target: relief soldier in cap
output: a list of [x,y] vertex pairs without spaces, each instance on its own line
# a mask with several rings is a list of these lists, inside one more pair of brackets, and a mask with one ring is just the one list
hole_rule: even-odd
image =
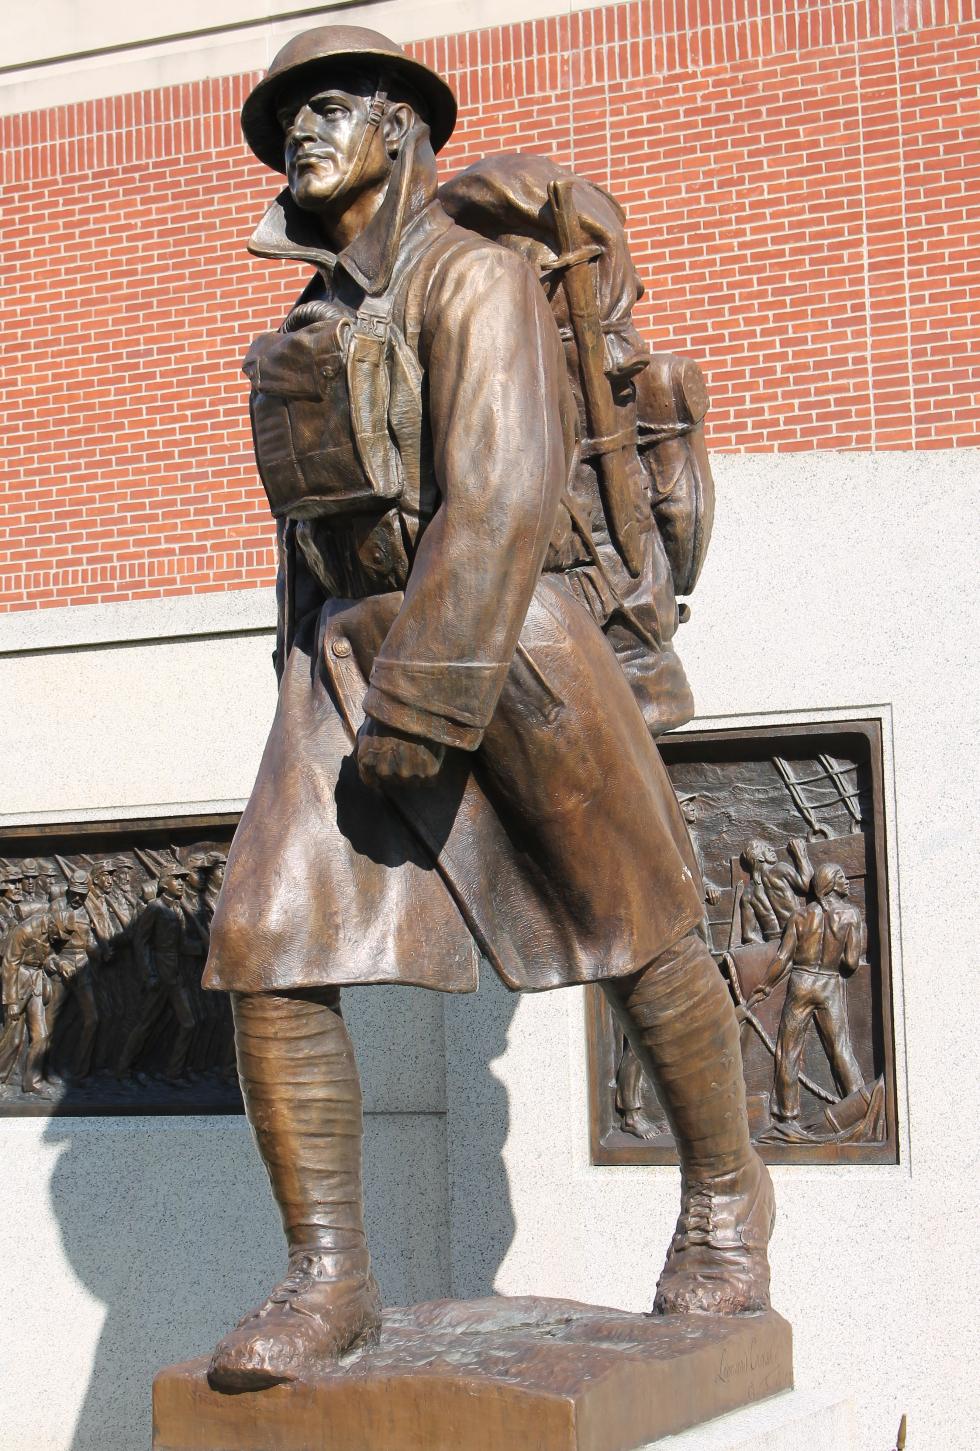
[[124,1044],[117,1071],[122,1078],[131,1072],[161,1014],[169,1007],[178,1026],[164,1070],[164,1077],[176,1082],[185,1075],[188,1054],[198,1022],[189,990],[181,975],[181,958],[192,940],[199,949],[202,945],[201,931],[194,916],[186,911],[183,902],[187,868],[174,864],[159,878],[159,895],[147,903],[136,923],[134,935],[134,954],[144,983],[145,993],[138,1018]]
[[19,867],[7,866],[0,873],[0,948],[5,937],[14,926],[22,920],[18,908],[23,896],[22,876]]
[[23,921],[48,908],[49,902],[46,887],[46,880],[42,875],[43,870],[42,865],[37,859],[30,857],[22,860],[20,868],[21,884],[21,898],[17,906],[18,917]]
[[203,847],[196,847],[182,857],[186,871],[181,907],[186,917],[193,919],[194,927],[184,931],[181,947],[181,980],[188,988],[193,1006],[196,1023],[194,1038],[186,1058],[187,1072],[194,1072],[204,1067],[210,1060],[210,1050],[221,1016],[222,1003],[216,997],[202,989],[202,975],[208,947],[211,913],[206,898],[208,875],[208,853]]
[[2,959],[2,998],[5,1022],[0,1039],[0,1082],[6,1082],[20,1059],[26,1033],[28,1044],[21,1085],[23,1093],[43,1094],[50,1037],[46,1006],[51,1001],[53,988],[48,963],[56,946],[72,927],[54,912],[35,913],[30,919],[13,927],[6,939]]
[[70,998],[74,999],[81,1019],[70,1074],[78,1080],[85,1080],[91,1073],[94,1049],[100,1018],[93,978],[93,965],[111,945],[111,932],[99,906],[90,899],[92,880],[89,872],[78,868],[69,872],[64,896],[56,900],[52,908],[63,928],[64,944],[53,962],[55,970],[48,1009],[49,1031],[54,1039],[58,1021]]
[[204,897],[206,908],[208,924],[213,920],[214,913],[223,883],[227,858],[227,853],[217,849],[213,849],[207,853],[206,863],[207,873]]
[[48,903],[52,904],[63,894],[64,884],[60,873],[57,868],[42,860],[40,866],[40,874],[39,881],[40,887]]
[[660,1091],[681,1154],[683,1207],[654,1301],[657,1312],[750,1312],[768,1305],[767,1245],[774,1211],[768,1174],[749,1143],[737,1025],[729,996],[701,937],[702,888],[686,825],[624,669],[575,585],[580,561],[565,552],[579,427],[560,334],[537,276],[515,252],[455,224],[436,198],[435,154],[452,133],[456,105],[446,83],[380,35],[352,27],[322,27],[291,40],[246,102],[242,127],[255,154],[289,181],[249,243],[254,254],[312,265],[315,276],[278,331],[261,335],[246,356],[257,461],[280,532],[279,705],[253,793],[234,840],[214,920],[205,984],[232,993],[242,1093],[287,1231],[287,1276],[216,1348],[208,1376],[216,1389],[250,1390],[296,1378],[310,1364],[376,1338],[381,1314],[362,1222],[360,1085],[338,998],[345,984],[402,981],[454,992],[475,989],[481,952],[515,991],[602,981]]
[[90,873],[91,883],[85,905],[100,947],[99,968],[94,981],[100,1020],[92,1062],[96,1071],[110,1067],[114,1056],[118,1022],[124,1017],[126,1010],[125,986],[120,968],[120,952],[128,919],[124,905],[114,890],[117,865],[114,858],[103,858],[93,862]]

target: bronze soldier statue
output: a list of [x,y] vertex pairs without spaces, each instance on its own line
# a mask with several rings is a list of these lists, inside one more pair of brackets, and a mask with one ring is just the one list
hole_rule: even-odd
[[[660,1094],[682,1158],[682,1209],[653,1304],[656,1311],[737,1313],[767,1307],[773,1199],[768,1174],[749,1143],[737,1024],[729,995],[700,935],[704,897],[690,838],[653,739],[669,692],[658,675],[646,697],[627,680],[639,638],[656,647],[656,600],[631,601],[624,578],[607,567],[614,549],[629,581],[642,579],[655,527],[647,478],[628,459],[643,421],[629,391],[645,363],[621,350],[608,371],[591,355],[576,398],[559,324],[528,258],[455,222],[437,198],[435,155],[452,133],[457,105],[445,82],[384,37],[357,27],[321,27],[289,41],[245,103],[242,128],[254,153],[288,180],[249,243],[255,255],[311,265],[313,279],[278,330],[260,335],[246,355],[257,462],[279,529],[278,709],[251,798],[235,837],[214,918],[205,985],[231,992],[244,1101],[287,1231],[288,1272],[266,1301],[217,1345],[208,1374],[214,1388],[233,1392],[273,1385],[379,1335],[380,1305],[361,1218],[361,1089],[339,1002],[344,984],[401,981],[455,992],[475,989],[481,952],[515,991],[602,981]],[[553,176],[563,267],[571,273],[568,328],[579,339],[604,335],[584,295],[574,209]],[[596,541],[580,462],[584,445],[594,465],[609,538]],[[632,645],[607,629],[611,617],[628,622]]]

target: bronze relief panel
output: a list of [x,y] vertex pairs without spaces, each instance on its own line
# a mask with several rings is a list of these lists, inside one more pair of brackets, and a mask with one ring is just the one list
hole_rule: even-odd
[[3,1017],[0,1032],[0,1115],[190,1113],[243,1112],[235,1064],[233,1025],[226,995],[204,992],[201,983],[212,917],[237,816],[222,816],[10,829],[0,835],[0,949]]
[[[691,833],[702,870],[709,948],[734,1002],[739,1021],[751,1131],[754,1144],[769,1162],[894,1162],[898,1161],[880,725],[873,720],[830,724],[682,734],[661,739],[660,748]],[[676,1163],[672,1136],[657,1094],[598,989],[588,989],[591,1158],[598,1164]]]

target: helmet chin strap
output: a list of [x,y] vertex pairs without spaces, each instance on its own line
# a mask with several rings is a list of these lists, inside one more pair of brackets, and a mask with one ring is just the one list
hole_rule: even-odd
[[379,78],[357,145],[349,171],[331,197],[331,201],[346,196],[356,185],[363,171],[376,134],[387,110],[388,92],[388,77],[383,73]]

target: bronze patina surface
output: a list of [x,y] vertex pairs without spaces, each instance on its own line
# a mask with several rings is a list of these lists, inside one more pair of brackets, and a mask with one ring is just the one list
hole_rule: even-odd
[[732,1318],[703,1316],[650,1317],[558,1300],[497,1298],[473,1302],[444,1301],[385,1312],[381,1345],[324,1365],[300,1384],[235,1396],[217,1394],[208,1386],[205,1358],[169,1368],[157,1377],[154,1388],[154,1451],[461,1451],[628,1451],[792,1387],[790,1327],[775,1312]]
[[734,1006],[701,933],[705,905],[696,854],[655,738],[691,716],[691,695],[672,642],[710,537],[713,489],[701,432],[708,397],[694,363],[648,352],[631,319],[641,287],[630,258],[622,210],[608,194],[543,157],[491,156],[438,190],[435,157],[454,121],[445,83],[374,31],[326,26],[289,41],[243,110],[244,136],[258,156],[288,179],[249,243],[256,255],[310,265],[314,276],[281,325],[255,339],[245,358],[257,463],[280,534],[278,708],[252,795],[235,835],[212,925],[204,985],[231,993],[243,1100],[286,1228],[285,1277],[217,1346],[206,1371],[211,1390],[231,1397],[319,1379],[335,1358],[378,1344],[383,1319],[362,1220],[360,1083],[339,999],[346,985],[401,981],[452,992],[474,990],[481,955],[515,991],[599,982],[663,1101],[682,1160],[682,1211],[652,1300],[656,1316],[742,1316],[768,1311],[772,1183],[750,1142]]

